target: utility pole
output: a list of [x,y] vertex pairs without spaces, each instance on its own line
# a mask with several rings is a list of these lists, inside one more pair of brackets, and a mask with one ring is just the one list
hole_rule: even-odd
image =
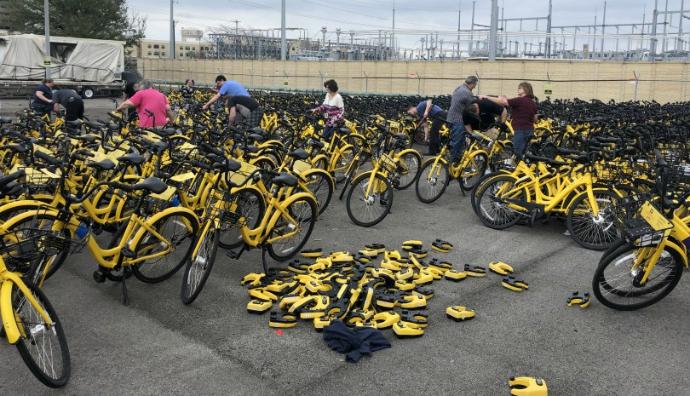
[[469,54],[470,58],[472,56],[474,40],[474,34],[475,18],[475,14],[476,0],[473,0],[472,10],[471,25],[470,37],[469,50]]
[[[50,32],[49,9],[49,0],[44,0],[44,50],[46,58],[44,58],[44,65],[48,66],[51,60],[50,53]],[[45,77],[50,78],[51,74],[50,67],[46,67],[45,72]]]
[[287,50],[286,27],[286,0],[282,0],[281,9],[281,61],[285,61],[287,57]]
[[552,0],[549,0],[548,8],[547,27],[546,49],[546,57],[549,58],[551,57],[551,41],[552,19]]
[[489,61],[495,61],[496,57],[497,36],[498,18],[498,0],[491,0],[491,21],[490,25],[489,46]]
[[327,27],[325,26],[324,25],[321,29],[322,35],[322,47],[325,48],[325,39],[327,31]]
[[395,48],[395,18],[396,14],[395,5],[395,0],[393,1],[392,18],[392,23],[391,42],[391,49],[392,53],[396,53]]
[[462,2],[463,1],[459,0],[458,11],[458,25],[457,32],[458,30],[457,39],[457,58],[460,59],[461,57],[460,35],[461,29],[461,8]]
[[174,0],[170,0],[170,49],[169,53],[171,59],[175,59],[175,25],[173,17],[173,6]]
[[238,48],[239,46],[239,32],[238,25],[240,21],[236,19],[236,20],[231,21],[235,23],[235,45],[234,45],[235,58],[236,60],[239,56]]
[[665,54],[667,50],[667,38],[668,16],[668,0],[666,0],[665,3],[664,19],[663,26],[663,31],[662,50],[662,54]]
[[654,60],[655,59],[657,44],[658,41],[656,36],[657,32],[658,12],[658,0],[655,0],[654,9],[653,11],[651,33],[652,37],[650,47],[650,54]]
[[681,0],[680,11],[679,23],[678,32],[678,36],[677,40],[676,51],[680,51],[684,50],[684,45],[682,37],[683,33],[683,19],[685,18],[684,11],[685,13],[684,6],[684,0]]
[[601,56],[599,57],[603,58],[604,54],[605,38],[606,16],[607,1],[605,0],[604,3],[602,21],[602,35],[600,49]]

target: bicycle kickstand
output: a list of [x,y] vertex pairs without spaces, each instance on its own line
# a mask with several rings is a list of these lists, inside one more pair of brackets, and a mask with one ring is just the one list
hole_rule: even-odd
[[131,271],[129,267],[124,267],[123,270],[123,274],[121,282],[121,301],[123,305],[128,306],[129,304],[128,291],[126,285],[126,280],[129,274],[129,271]]
[[268,266],[266,257],[266,253],[267,249],[263,246],[261,247],[262,255],[261,253],[262,261],[262,265],[264,273],[264,274],[268,274]]

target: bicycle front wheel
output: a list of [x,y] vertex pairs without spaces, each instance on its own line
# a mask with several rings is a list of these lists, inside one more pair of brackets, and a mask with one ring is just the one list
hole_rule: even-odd
[[[608,307],[618,310],[629,311],[640,309],[652,305],[667,296],[677,285],[682,275],[683,269],[682,259],[676,251],[666,247],[661,254],[645,283],[641,283],[643,275],[649,263],[649,258],[656,247],[641,248],[626,242],[621,241],[602,258],[595,272],[592,282],[593,293],[601,303]],[[636,268],[632,268],[636,260],[642,263]]]
[[318,208],[314,199],[310,197],[302,197],[292,202],[287,208],[290,218],[282,214],[280,218],[275,225],[269,237],[270,242],[267,247],[267,251],[272,258],[278,261],[284,261],[291,258],[299,252],[306,243],[312,231],[318,215]]
[[12,294],[12,307],[22,336],[18,341],[16,346],[23,360],[37,379],[47,386],[53,388],[58,388],[67,384],[71,373],[71,360],[66,337],[57,314],[45,295],[39,288],[29,284],[28,288],[41,309],[46,312],[52,324],[46,322],[38,311],[28,300],[26,296],[18,287],[13,286]]
[[156,283],[164,281],[176,273],[186,262],[191,254],[198,230],[198,221],[191,213],[176,211],[162,217],[155,221],[151,226],[161,238],[147,230],[133,249],[136,258],[153,255],[154,257],[133,266],[133,272],[137,279],[147,283]]
[[335,188],[335,184],[331,176],[325,171],[316,169],[312,169],[303,173],[303,176],[306,180],[306,186],[309,192],[313,194],[317,201],[320,214],[324,212],[328,206],[332,197]]
[[515,177],[508,175],[498,175],[482,183],[476,191],[477,214],[484,225],[491,228],[500,230],[510,227],[518,222],[520,215],[515,209],[511,208],[506,200],[519,201],[524,194],[520,191],[514,191],[515,181]]
[[613,211],[613,202],[620,197],[607,190],[598,190],[593,193],[599,209],[598,216],[595,217],[587,194],[583,193],[574,199],[569,208],[566,221],[568,230],[575,241],[582,246],[588,249],[597,250],[604,250],[612,246],[614,242],[620,238],[614,223],[615,214]]
[[214,264],[218,247],[219,235],[219,231],[211,224],[205,234],[197,242],[197,250],[196,257],[190,256],[185,269],[182,282],[181,299],[185,305],[191,304],[199,295],[209,277]]
[[461,189],[465,191],[470,191],[477,185],[484,175],[488,166],[488,157],[484,154],[476,154],[461,171],[459,181]]
[[433,158],[424,164],[416,181],[415,190],[417,196],[420,201],[424,203],[431,203],[441,197],[449,184],[450,176],[448,166],[440,161],[436,163]]
[[382,221],[389,213],[393,202],[393,188],[389,180],[379,173],[376,173],[372,180],[371,172],[367,172],[360,175],[353,180],[352,185],[347,195],[346,206],[348,215],[353,222],[359,226],[370,227],[375,225]]
[[414,183],[418,176],[422,159],[420,154],[414,151],[408,151],[399,156],[398,160],[399,160],[398,166],[399,182],[397,189],[402,190],[408,188]]
[[245,188],[236,193],[236,198],[237,208],[235,213],[222,223],[219,238],[219,246],[225,249],[234,249],[242,245],[243,241],[241,230],[242,226],[251,229],[258,227],[265,211],[265,202],[263,197],[257,190],[250,188]]

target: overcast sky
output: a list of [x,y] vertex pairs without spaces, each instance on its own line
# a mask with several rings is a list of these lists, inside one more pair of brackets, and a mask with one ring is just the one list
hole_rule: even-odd
[[[320,28],[325,25],[329,32],[327,38],[335,40],[335,34],[331,35],[338,26],[345,32],[368,30],[387,29],[391,28],[393,0],[287,0],[287,27],[307,28],[310,38],[321,38]],[[280,0],[175,0],[175,17],[179,27],[199,28],[205,31],[220,25],[235,25],[231,21],[237,19],[240,27],[265,29],[280,27]],[[402,31],[413,29],[450,31],[457,29],[458,7],[462,10],[461,22],[463,30],[470,27],[472,0],[396,0],[396,28],[403,47],[412,47],[419,37],[405,36]],[[604,0],[553,0],[553,25],[592,24],[596,13],[601,23]],[[147,37],[155,39],[169,39],[169,0],[157,0],[137,1],[129,0],[130,11],[148,17]],[[646,6],[647,22],[651,17],[654,0],[607,0],[607,23],[640,23]],[[504,7],[505,18],[546,16],[548,12],[548,0],[499,0],[499,7]],[[476,23],[489,24],[490,0],[476,0]],[[680,9],[680,0],[669,0],[669,9]],[[690,31],[690,23],[686,23],[685,31]],[[516,30],[518,25],[513,25],[507,30]],[[289,33],[289,37],[296,37],[297,33]],[[660,7],[665,3],[661,0]]]

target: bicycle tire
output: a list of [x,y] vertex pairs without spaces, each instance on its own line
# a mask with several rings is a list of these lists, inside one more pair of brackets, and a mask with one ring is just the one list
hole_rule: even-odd
[[508,228],[514,225],[519,221],[520,217],[519,213],[509,208],[499,211],[506,216],[501,221],[496,214],[493,216],[488,212],[488,208],[482,207],[482,202],[485,198],[485,194],[494,194],[487,197],[490,204],[495,203],[499,205],[494,205],[494,209],[497,208],[503,209],[500,203],[496,202],[495,195],[495,187],[501,183],[509,183],[514,184],[515,180],[514,176],[500,174],[488,180],[478,189],[477,196],[477,201],[478,209],[477,214],[483,224],[490,228],[500,230]]
[[[355,216],[352,206],[353,195],[355,191],[360,191],[364,193],[372,172],[365,172],[356,177],[353,181],[347,196],[346,205],[348,215],[351,220],[357,225],[365,227],[370,227],[375,225],[382,221],[390,212],[393,202],[393,188],[389,180],[379,173],[374,176],[379,187],[384,186],[385,188],[384,196],[379,197],[377,193],[370,197],[365,197],[366,206],[369,207],[380,203],[384,210],[376,217],[372,220],[368,221],[361,220]],[[359,185],[365,183],[361,186]]]
[[[422,158],[420,154],[415,151],[408,151],[398,157],[399,162],[402,163],[405,157],[410,160],[405,162],[406,166],[406,169],[404,169],[405,174],[400,176],[399,184],[395,189],[402,190],[409,188],[417,179],[420,172],[420,166],[422,162]],[[400,171],[400,166],[399,164],[398,171]],[[404,179],[403,176],[407,176]]]
[[[251,188],[243,188],[235,194],[237,198],[238,208],[240,212],[236,223],[224,222],[221,226],[221,231],[219,235],[219,246],[224,249],[234,249],[241,246],[244,242],[241,231],[241,227],[245,226],[251,229],[258,227],[266,209],[264,198],[258,191]],[[257,214],[249,215],[251,209],[257,209]]]
[[[147,283],[159,283],[171,277],[184,265],[191,254],[199,227],[197,219],[191,213],[185,212],[172,212],[160,218],[151,226],[163,235],[164,231],[160,227],[166,226],[167,221],[171,220],[178,216],[186,220],[186,223],[179,220],[170,222],[176,226],[183,226],[182,232],[184,233],[179,241],[176,241],[174,236],[170,238],[165,234],[166,238],[174,243],[178,242],[170,253],[157,259],[155,263],[149,260],[132,266],[132,271],[135,277],[141,281]],[[158,261],[169,258],[178,250],[177,247],[185,240],[190,240],[189,246],[182,250],[183,254],[182,258],[178,261],[173,258],[170,262],[177,263],[170,266],[156,266],[154,273],[149,272]],[[135,255],[135,259],[142,249],[153,245],[142,246],[142,243],[148,242],[147,238],[148,232],[146,232],[132,249]],[[190,230],[183,229],[190,226]],[[159,242],[154,242],[154,244],[159,244]]]
[[353,161],[355,156],[355,151],[353,146],[349,146],[345,148],[339,153],[334,162],[332,172],[336,184],[340,184],[345,178],[346,173],[351,161]]
[[311,192],[314,196],[316,198],[319,210],[319,214],[322,214],[327,208],[332,198],[335,187],[335,183],[330,175],[325,171],[318,169],[312,169],[303,173],[303,177],[308,180],[306,184],[308,192]]
[[[610,308],[622,311],[632,311],[650,306],[658,302],[667,296],[676,287],[682,276],[684,268],[682,259],[678,253],[674,250],[666,247],[663,252],[667,253],[667,258],[673,259],[673,266],[669,275],[670,278],[666,288],[660,293],[648,300],[639,303],[623,304],[615,302],[611,299],[611,295],[618,295],[624,293],[618,289],[613,288],[606,280],[605,275],[606,270],[611,264],[615,267],[620,265],[622,260],[633,251],[639,248],[625,241],[620,241],[602,257],[595,271],[592,281],[592,287],[593,293],[599,302]],[[631,295],[622,296],[632,298],[651,293],[661,289],[657,288],[649,291],[639,290]]]
[[[486,154],[481,153],[474,156],[466,166],[460,172],[460,176],[458,179],[460,187],[463,191],[471,191],[477,184],[481,179],[485,173],[487,169],[488,165],[488,158]],[[470,177],[462,177],[467,172],[473,176]],[[472,169],[468,171],[468,168],[472,168],[472,165],[477,165],[477,169]],[[481,162],[476,160],[481,157]]]
[[[37,323],[33,328],[19,332],[25,336],[20,337],[16,345],[21,357],[34,376],[45,385],[51,388],[59,388],[65,386],[69,380],[71,373],[71,359],[66,337],[59,318],[53,307],[41,289],[30,284],[26,284],[36,300],[43,308],[54,323],[52,332],[58,340],[55,346],[59,346],[60,370],[59,375],[52,375],[41,367],[41,362],[45,362],[48,354],[38,361],[33,357],[32,350],[46,345],[45,342],[36,343],[36,334],[51,332],[43,323],[42,319],[38,313],[34,311],[35,317],[41,319],[41,323]],[[34,307],[24,300],[22,305],[22,297],[20,289],[13,284],[12,297],[12,310],[20,319],[17,324],[21,326],[32,322],[34,320],[25,318],[18,310],[17,306],[27,307],[33,311]],[[58,355],[51,352],[50,357]],[[51,363],[51,368],[55,369],[55,365]],[[30,334],[33,340],[27,339]]]
[[[219,231],[212,224],[204,237],[198,239],[196,244],[200,246],[196,259],[188,258],[182,281],[181,294],[181,299],[184,305],[188,305],[195,301],[201,292],[205,284],[209,277],[215,262],[217,252],[219,245]],[[209,249],[204,251],[206,256],[202,255],[202,249]]]
[[[595,198],[599,204],[600,215],[598,219],[594,219],[591,215],[591,211],[588,200],[588,195],[585,193],[578,195],[571,203],[568,209],[566,220],[567,228],[573,240],[586,249],[595,250],[605,250],[612,246],[620,237],[614,223],[614,218],[615,214],[612,211],[611,203],[620,197],[614,193],[608,190],[594,190]],[[608,197],[608,200],[604,199],[600,202],[600,197]],[[609,206],[604,205],[605,201],[609,203]],[[584,214],[583,211],[589,211]],[[589,230],[586,228],[589,224]]]
[[[436,165],[440,168],[434,168],[434,159],[432,158],[424,163],[421,168],[415,184],[415,192],[418,199],[422,202],[428,204],[434,202],[442,196],[449,184],[451,178],[449,169],[447,164],[440,162]],[[428,184],[432,191],[428,194],[425,194],[424,190]],[[432,174],[437,169],[438,169],[439,175],[435,176]]]
[[[310,198],[302,197],[292,202],[287,208],[287,210],[292,216],[296,216],[296,207],[298,203],[305,202],[309,208],[309,214],[305,219],[308,223],[306,232],[299,242],[288,249],[283,249],[277,248],[278,245],[274,243],[267,246],[267,251],[272,258],[278,261],[285,261],[295,256],[307,242],[313,230],[318,214],[318,207],[316,201]],[[280,228],[277,222],[272,234]]]

